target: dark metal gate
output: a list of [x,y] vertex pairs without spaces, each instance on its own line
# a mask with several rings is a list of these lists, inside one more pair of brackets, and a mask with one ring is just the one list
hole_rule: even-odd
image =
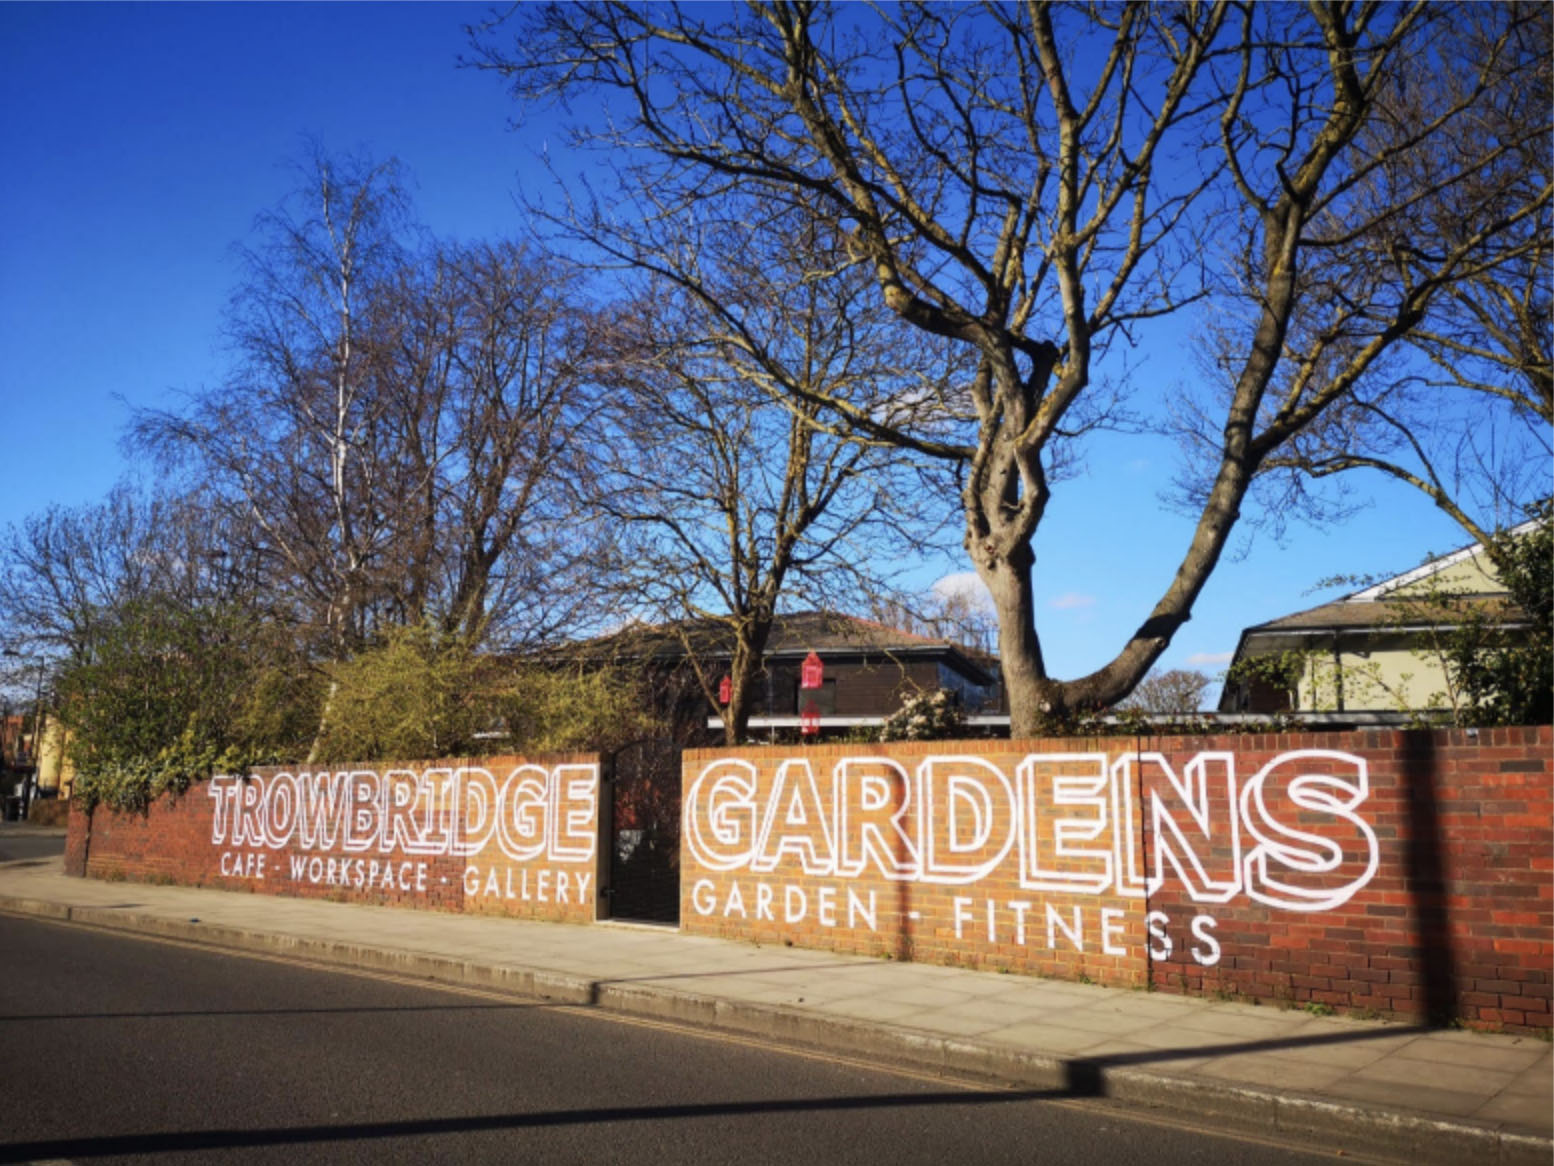
[[681,755],[679,746],[671,739],[659,738],[636,741],[617,751],[610,760],[611,787],[607,895],[611,919],[678,925],[680,905],[679,859],[681,796]]

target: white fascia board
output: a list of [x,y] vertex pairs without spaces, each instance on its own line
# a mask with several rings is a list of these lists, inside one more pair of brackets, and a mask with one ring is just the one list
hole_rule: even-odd
[[[1366,635],[1389,635],[1401,633],[1456,631],[1462,624],[1441,622],[1433,624],[1403,625],[1371,624],[1345,624],[1314,628],[1294,629],[1275,628],[1251,633],[1247,636],[1248,648],[1254,646],[1259,639],[1290,638],[1314,638],[1330,640],[1335,634],[1350,637]],[[1495,630],[1517,630],[1530,626],[1526,620],[1496,621]]]
[[[1215,725],[1266,724],[1274,715],[1312,727],[1329,724],[1389,727],[1409,725],[1417,711],[1445,711],[1441,710],[1423,710],[1400,712],[1375,710],[1337,711],[1308,711],[1292,710],[1279,714],[1257,713],[1224,713],[1205,710],[1199,713],[1176,716],[1159,716],[1152,719],[1162,724],[1179,722],[1211,728]],[[1009,714],[975,714],[964,718],[967,728],[1009,728]],[[881,724],[883,717],[850,716],[821,718],[821,727],[854,727]],[[800,728],[799,717],[751,718],[749,729]],[[1119,724],[1123,719],[1115,714],[1099,718],[1101,724]],[[723,728],[721,718],[708,717],[708,729]]]
[[[887,718],[882,715],[824,715],[818,721],[821,728],[851,728],[882,725]],[[748,722],[748,729],[776,729],[801,727],[801,718],[795,715],[752,716]],[[1008,714],[971,714],[964,717],[964,724],[970,727],[990,727],[1007,726],[1009,722]],[[720,717],[708,716],[707,729],[722,729],[725,725]]]
[[[1470,558],[1475,558],[1484,553],[1485,548],[1476,542],[1437,559],[1434,559],[1400,575],[1385,580],[1347,596],[1346,600],[1368,602],[1378,600],[1390,592],[1431,576]],[[1539,521],[1533,518],[1510,529],[1505,533],[1511,537],[1519,537],[1535,529]]]
[[[881,716],[848,716],[826,715],[819,719],[818,724],[823,728],[849,728],[882,724],[885,718]],[[747,727],[751,729],[801,728],[801,718],[796,715],[750,716]],[[722,729],[725,725],[720,717],[708,716],[707,723],[708,729]]]

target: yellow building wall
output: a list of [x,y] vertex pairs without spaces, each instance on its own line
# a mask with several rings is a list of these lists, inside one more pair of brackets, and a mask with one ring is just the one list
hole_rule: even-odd
[[1397,588],[1387,593],[1390,598],[1413,595],[1424,596],[1434,593],[1463,594],[1500,594],[1506,591],[1487,555],[1478,554],[1449,565],[1426,577]]
[[[1311,711],[1419,712],[1456,709],[1450,678],[1430,625],[1454,620],[1454,608],[1427,602],[1435,595],[1503,595],[1507,592],[1487,554],[1475,552],[1420,578],[1389,590],[1371,602],[1388,605],[1392,619],[1369,633],[1353,630],[1341,633],[1340,650],[1335,656],[1331,639],[1325,635],[1313,636],[1296,688],[1296,709]],[[1416,630],[1399,630],[1410,625]]]
[[1440,655],[1423,647],[1386,646],[1366,651],[1343,651],[1336,657],[1330,652],[1312,652],[1298,685],[1298,708],[1315,711],[1338,711],[1341,677],[1343,711],[1372,711],[1401,712],[1453,708],[1448,674]]
[[45,721],[42,743],[40,748],[37,777],[39,789],[57,791],[60,797],[69,797],[73,788],[75,772],[66,750],[67,736],[63,723],[49,716]]

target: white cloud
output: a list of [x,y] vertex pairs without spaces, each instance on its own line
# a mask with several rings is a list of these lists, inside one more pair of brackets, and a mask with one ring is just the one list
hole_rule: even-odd
[[1052,599],[1048,604],[1053,608],[1063,610],[1079,609],[1092,607],[1096,601],[1094,596],[1073,592],[1069,592]]
[[946,575],[932,584],[931,591],[942,600],[953,597],[964,598],[974,610],[990,613],[995,611],[993,600],[985,585],[974,571],[964,571]]
[[1234,652],[1205,653],[1201,652],[1187,656],[1186,663],[1191,667],[1211,667],[1227,665],[1232,659]]

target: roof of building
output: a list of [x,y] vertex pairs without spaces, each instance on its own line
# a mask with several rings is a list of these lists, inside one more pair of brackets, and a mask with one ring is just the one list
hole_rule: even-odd
[[[803,659],[809,652],[876,656],[939,655],[954,659],[964,671],[989,683],[995,678],[984,654],[950,640],[927,637],[870,620],[834,612],[812,611],[776,615],[765,655],[767,659]],[[709,618],[661,624],[633,623],[612,633],[565,646],[559,652],[572,658],[626,660],[679,660],[689,648],[713,657],[731,652],[731,631],[726,621]]]
[[1282,632],[1295,634],[1344,630],[1386,629],[1399,630],[1414,626],[1449,626],[1459,621],[1465,609],[1471,609],[1499,622],[1516,623],[1525,618],[1519,607],[1504,595],[1467,595],[1454,597],[1449,605],[1414,596],[1383,596],[1363,600],[1356,594],[1244,629],[1243,638]]
[[[1285,634],[1297,635],[1346,630],[1391,629],[1452,626],[1467,609],[1512,626],[1527,618],[1484,562],[1485,547],[1474,542],[1410,570],[1370,584],[1339,599],[1245,628],[1236,655],[1248,638]],[[1531,531],[1539,524],[1536,518],[1506,532],[1516,537]],[[1449,580],[1436,592],[1420,586],[1445,574]]]
[[[1526,614],[1507,594],[1481,560],[1485,550],[1475,542],[1402,573],[1368,585],[1341,598],[1248,627],[1242,631],[1232,658],[1232,668],[1254,648],[1261,652],[1297,647],[1304,641],[1341,634],[1387,633],[1396,634],[1458,627],[1468,613],[1511,628],[1526,623]],[[1226,684],[1219,701],[1223,712],[1233,699],[1233,686]],[[1509,533],[1517,536],[1536,528],[1536,519],[1513,528]]]
[[[1365,602],[1389,598],[1398,591],[1447,571],[1461,564],[1480,559],[1486,552],[1482,544],[1475,542],[1447,554],[1429,560],[1419,566],[1395,576],[1381,580],[1362,589],[1345,598],[1352,601]],[[1510,537],[1519,537],[1532,531],[1539,525],[1540,519],[1534,518],[1509,529],[1504,533]],[[1495,588],[1489,593],[1499,594],[1501,589]]]

